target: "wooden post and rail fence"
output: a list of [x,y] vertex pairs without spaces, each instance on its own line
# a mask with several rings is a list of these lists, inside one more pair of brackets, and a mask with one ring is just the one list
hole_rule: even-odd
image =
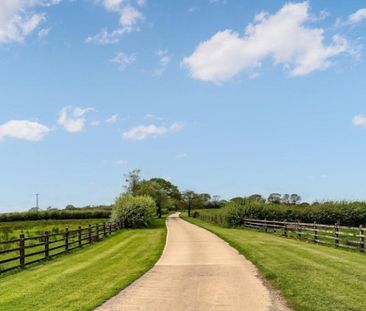
[[62,231],[57,233],[50,233],[46,230],[42,235],[26,237],[24,234],[20,234],[19,238],[6,241],[0,241],[0,274],[12,270],[25,267],[31,264],[49,259],[55,256],[66,253],[83,246],[92,244],[109,236],[114,232],[115,232],[123,228],[121,223],[105,223],[101,224],[91,225],[85,228],[79,227],[73,231],[66,228]]
[[[364,226],[354,227],[340,226],[339,224],[331,225],[312,223],[291,222],[285,221],[281,221],[254,219],[247,218],[243,220],[242,228],[243,227],[255,229],[266,232],[277,234],[289,238],[293,238],[319,244],[330,245],[339,248],[345,248],[359,251],[363,253],[365,252],[365,233],[366,229]],[[204,221],[226,226],[225,218],[221,215],[199,215],[198,218]]]

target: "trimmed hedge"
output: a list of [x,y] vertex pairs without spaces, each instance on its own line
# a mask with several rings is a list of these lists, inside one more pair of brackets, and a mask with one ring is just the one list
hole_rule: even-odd
[[267,204],[252,202],[244,200],[240,202],[233,201],[226,204],[222,211],[228,225],[231,226],[242,226],[245,218],[261,219],[296,222],[327,224],[332,225],[336,223],[346,226],[353,226],[366,225],[366,202],[326,202],[318,204],[308,205]]
[[112,215],[110,210],[98,209],[95,210],[91,209],[85,210],[62,210],[42,211],[20,212],[8,213],[4,214],[0,214],[0,222],[20,221],[33,220],[61,219],[77,219],[100,218],[108,218]]

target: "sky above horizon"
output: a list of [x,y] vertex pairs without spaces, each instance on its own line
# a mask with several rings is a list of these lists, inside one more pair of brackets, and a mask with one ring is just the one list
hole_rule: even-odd
[[142,178],[161,177],[169,179],[183,190],[190,189],[227,198],[258,193],[267,197],[272,192],[300,194],[305,201],[324,200],[366,200],[365,176],[366,132],[366,67],[365,60],[366,0],[330,0],[301,2],[273,1],[195,0],[175,1],[128,0],[2,0],[0,6],[0,212],[26,210],[35,205],[34,193],[40,193],[40,208],[61,207],[67,205],[110,204],[121,191],[125,173],[136,168],[142,169]]

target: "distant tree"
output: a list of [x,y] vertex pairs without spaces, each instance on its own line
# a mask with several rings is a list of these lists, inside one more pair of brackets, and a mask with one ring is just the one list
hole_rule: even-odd
[[194,191],[189,190],[182,192],[182,200],[185,204],[187,207],[188,211],[188,215],[190,218],[191,214],[191,210],[193,206],[194,199],[196,195]]
[[126,184],[124,187],[126,191],[126,193],[134,195],[138,185],[139,185],[141,179],[140,176],[141,170],[139,169],[135,169],[131,171],[124,175]]
[[300,196],[297,194],[291,194],[290,197],[290,203],[296,205],[294,204],[298,204],[301,200],[301,196]]
[[207,205],[207,208],[221,208],[223,205],[223,203],[219,195],[213,195]]
[[194,208],[198,209],[201,208],[208,208],[210,204],[211,200],[211,195],[207,193],[202,193],[200,194],[196,194],[194,198]]
[[68,204],[65,208],[65,210],[75,210],[76,208],[74,205],[70,204]]
[[221,197],[218,195],[213,195],[212,197],[212,201],[219,202],[220,202]]
[[33,207],[29,209],[29,212],[39,212],[40,210],[40,208],[38,207]]
[[285,204],[289,204],[290,200],[290,195],[288,194],[284,194],[281,199],[281,203]]
[[268,198],[267,201],[270,203],[277,204],[281,203],[281,194],[277,193],[271,193]]
[[247,197],[248,200],[252,202],[265,203],[265,199],[259,194],[252,194],[254,195],[249,195],[251,196]]
[[299,206],[306,207],[310,206],[310,204],[306,202],[303,202],[299,204]]
[[235,198],[231,198],[230,201],[231,202],[237,203],[241,203],[244,199],[243,197],[233,197]]

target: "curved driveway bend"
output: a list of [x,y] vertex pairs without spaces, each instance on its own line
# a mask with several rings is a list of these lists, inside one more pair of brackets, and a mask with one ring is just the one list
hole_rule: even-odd
[[139,310],[154,311],[209,311],[213,310],[228,311],[283,311],[288,310],[282,302],[273,292],[266,287],[258,276],[255,266],[248,261],[224,241],[208,231],[181,219],[177,213],[167,219],[168,233],[166,246],[162,256],[155,266],[142,277],[98,308],[97,311],[135,311]]

